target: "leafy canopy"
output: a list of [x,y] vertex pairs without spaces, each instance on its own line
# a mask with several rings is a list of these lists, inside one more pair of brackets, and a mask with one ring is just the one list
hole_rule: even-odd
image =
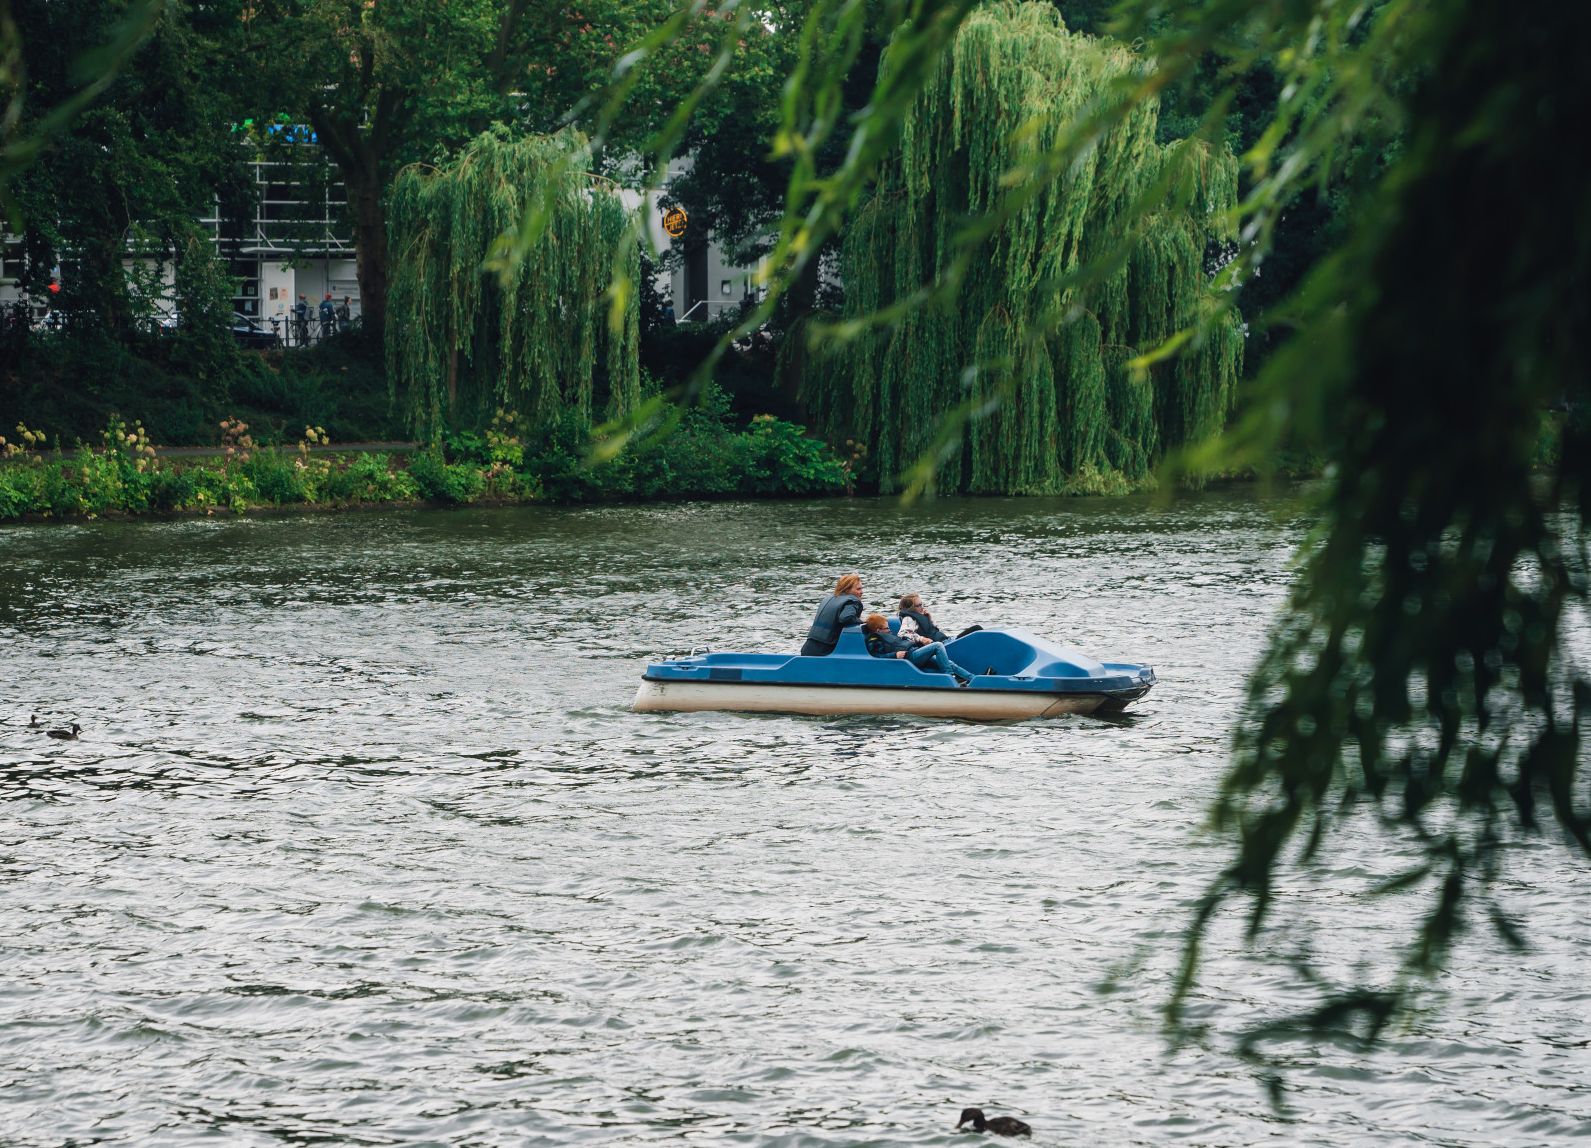
[[[1224,425],[1241,361],[1243,333],[1231,312],[1204,328],[1196,348],[1147,374],[1130,364],[1197,320],[1200,308],[1220,305],[1207,294],[1206,249],[1228,226],[1236,192],[1237,164],[1225,147],[1196,140],[1157,144],[1157,104],[1144,100],[1108,125],[1057,179],[1042,178],[1041,168],[1081,118],[1142,70],[1142,62],[1123,46],[1068,32],[1054,12],[1042,6],[1009,4],[981,8],[965,22],[905,122],[899,147],[882,163],[876,186],[846,226],[841,267],[849,332],[835,354],[809,356],[806,392],[810,407],[835,437],[852,432],[867,445],[881,487],[893,489],[898,472],[927,456],[912,478],[916,484],[992,493],[1053,493],[1077,472],[1144,478],[1163,447],[1206,438]],[[952,273],[964,222],[1010,207],[973,265]],[[953,302],[934,290],[951,273],[961,281]],[[1008,204],[1008,187],[1031,181],[1020,204]],[[937,295],[928,306],[900,306]]]
[[[633,295],[617,330],[609,329],[603,297],[614,255],[630,233],[633,216],[607,181],[583,173],[591,158],[582,138],[572,134],[517,137],[501,129],[483,134],[440,169],[416,164],[400,173],[392,196],[392,246],[395,256],[390,304],[395,323],[386,340],[389,381],[419,433],[434,440],[457,411],[461,393],[478,406],[501,404],[546,427],[569,413],[588,427],[600,386],[604,417],[624,416],[638,401],[638,307]],[[499,234],[515,225],[532,202],[547,220],[537,240],[504,278],[488,274],[484,263]],[[629,274],[637,273],[638,251],[631,245]]]

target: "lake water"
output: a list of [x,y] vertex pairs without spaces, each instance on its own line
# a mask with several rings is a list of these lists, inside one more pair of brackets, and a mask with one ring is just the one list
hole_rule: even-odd
[[[383,513],[18,527],[0,529],[0,1084],[0,1143],[14,1147],[104,1145],[950,1145],[964,1104],[1025,1117],[1041,1145],[1547,1145],[1591,1133],[1591,964],[1584,866],[1548,842],[1520,848],[1503,903],[1526,918],[1533,949],[1519,957],[1484,933],[1465,942],[1423,1009],[1372,1053],[1326,1044],[1282,1045],[1288,1107],[1273,1109],[1253,1069],[1230,1055],[1233,1032],[1304,997],[1294,968],[1243,953],[1235,917],[1217,928],[1193,1011],[1211,1030],[1208,1045],[1169,1050],[1158,1026],[1189,908],[1226,854],[1200,827],[1223,767],[1230,728],[1304,526],[1291,506],[1240,489],[1158,505],[1148,499],[944,501],[908,509],[886,501]],[[864,573],[870,603],[918,588],[944,625],[1017,623],[1106,657],[1155,664],[1161,685],[1125,719],[986,725],[914,719],[632,714],[627,708],[646,659],[698,646],[794,650],[829,580],[850,568]],[[1401,861],[1368,826],[1332,851],[1322,872],[1284,884],[1273,954],[1312,937],[1319,970],[1342,977],[1382,960],[1419,906],[1350,896]],[[81,722],[82,740],[53,743],[22,728],[35,709],[48,723]]]

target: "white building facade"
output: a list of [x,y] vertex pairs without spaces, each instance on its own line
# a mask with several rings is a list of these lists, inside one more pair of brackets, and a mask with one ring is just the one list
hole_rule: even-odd
[[[332,166],[321,160],[314,143],[289,144],[298,153],[275,159],[260,154],[249,162],[256,192],[253,207],[243,218],[225,218],[218,202],[200,222],[209,231],[234,283],[233,309],[237,315],[279,335],[285,346],[320,339],[319,305],[329,294],[335,307],[346,306],[351,321],[362,314],[354,240],[346,224],[346,193]],[[732,313],[758,294],[757,269],[729,263],[724,251],[687,218],[683,233],[672,237],[664,228],[660,193],[623,192],[625,204],[642,212],[655,252],[678,252],[655,284],[678,323],[711,321]],[[156,280],[155,322],[175,321],[171,265],[138,254],[130,245],[126,265],[131,279],[141,273]],[[0,306],[10,307],[22,297],[20,282],[24,270],[21,239],[9,236],[0,241]],[[35,326],[48,324],[52,294],[37,291],[26,300]],[[301,296],[310,312],[309,331],[301,331],[293,321],[294,308]],[[62,269],[52,268],[51,281],[59,283]]]

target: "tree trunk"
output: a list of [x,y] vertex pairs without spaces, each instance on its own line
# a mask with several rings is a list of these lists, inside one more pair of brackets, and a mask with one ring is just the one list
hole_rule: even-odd
[[363,129],[358,119],[320,106],[308,109],[319,142],[342,176],[353,223],[363,326],[379,342],[384,340],[388,279],[388,265],[384,167],[390,133],[403,105],[403,93],[385,90],[377,97],[369,131]]
[[354,219],[358,282],[361,296],[362,322],[367,332],[379,342],[384,337],[388,276],[387,228],[382,184],[375,172],[344,170],[349,205]]

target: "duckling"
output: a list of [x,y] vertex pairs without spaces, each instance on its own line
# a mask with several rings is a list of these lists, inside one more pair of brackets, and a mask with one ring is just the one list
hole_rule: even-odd
[[72,723],[70,730],[64,729],[53,729],[46,731],[46,736],[54,739],[63,740],[77,740],[80,732],[80,726],[76,723]]
[[987,1120],[982,1110],[978,1108],[967,1108],[962,1111],[956,1127],[959,1132],[963,1125],[970,1122],[974,1130],[981,1133],[986,1131],[1005,1136],[1031,1136],[1032,1128],[1026,1123],[1013,1117],[999,1116]]
[[39,722],[36,714],[31,714],[27,728],[31,730],[39,730],[43,729],[42,723]]

